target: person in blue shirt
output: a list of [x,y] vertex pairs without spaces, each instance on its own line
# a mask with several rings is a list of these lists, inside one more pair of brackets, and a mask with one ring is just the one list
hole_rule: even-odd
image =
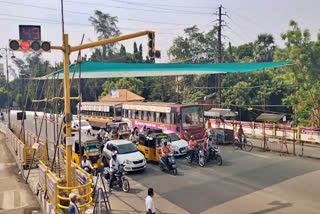
[[70,193],[69,196],[70,202],[68,210],[68,214],[80,214],[79,208],[78,207],[76,203],[77,197],[77,195],[73,193]]

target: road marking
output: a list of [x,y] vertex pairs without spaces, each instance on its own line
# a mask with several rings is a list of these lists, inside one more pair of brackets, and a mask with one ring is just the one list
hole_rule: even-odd
[[267,159],[271,159],[271,157],[269,157],[257,154],[249,152],[247,152],[239,150],[238,152],[240,152],[255,156]]

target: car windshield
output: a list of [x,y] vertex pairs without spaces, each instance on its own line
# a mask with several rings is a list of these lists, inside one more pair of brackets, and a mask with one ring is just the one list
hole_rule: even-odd
[[203,110],[202,106],[194,106],[190,107],[187,107],[182,109],[182,124],[183,128],[193,127],[195,126],[199,126],[203,127],[204,126]]
[[117,145],[118,153],[120,154],[124,154],[133,153],[138,151],[137,146],[132,143],[127,143],[129,144],[125,144]]
[[180,140],[180,137],[174,133],[169,133],[171,134],[168,134],[171,140],[172,141],[176,141]]
[[88,153],[92,153],[99,152],[100,150],[100,143],[90,143],[86,144],[86,152]]
[[90,126],[90,124],[86,121],[81,121],[81,126]]
[[165,143],[163,142],[166,142],[168,143],[169,141],[169,137],[165,135],[166,136],[157,136],[157,146],[161,146]]

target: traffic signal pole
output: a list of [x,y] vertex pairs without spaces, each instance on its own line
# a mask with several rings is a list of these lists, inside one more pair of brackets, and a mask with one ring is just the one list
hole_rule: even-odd
[[64,96],[65,112],[66,132],[66,174],[67,186],[70,187],[72,186],[71,169],[72,148],[72,144],[71,133],[71,122],[72,121],[68,120],[68,116],[71,112],[70,111],[70,90],[69,69],[69,65],[70,49],[68,38],[68,34],[64,34],[63,37],[64,57]]
[[147,35],[155,32],[149,31],[143,31],[135,33],[121,36],[113,38],[105,39],[85,44],[72,47],[69,44],[68,34],[63,34],[63,46],[51,46],[51,49],[62,50],[64,53],[64,93],[65,111],[66,133],[66,175],[67,187],[72,187],[71,168],[72,150],[73,140],[71,137],[71,122],[70,99],[70,79],[69,62],[70,64],[69,58],[71,53],[77,51],[95,47],[108,44],[126,40],[142,36]]

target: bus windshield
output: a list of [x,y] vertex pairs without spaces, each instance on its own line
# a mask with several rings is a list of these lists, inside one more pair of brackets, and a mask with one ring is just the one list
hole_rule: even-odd
[[197,126],[199,127],[199,126],[203,127],[204,126],[203,110],[202,106],[191,106],[193,107],[188,107],[182,108],[182,124],[183,128],[185,128]]

